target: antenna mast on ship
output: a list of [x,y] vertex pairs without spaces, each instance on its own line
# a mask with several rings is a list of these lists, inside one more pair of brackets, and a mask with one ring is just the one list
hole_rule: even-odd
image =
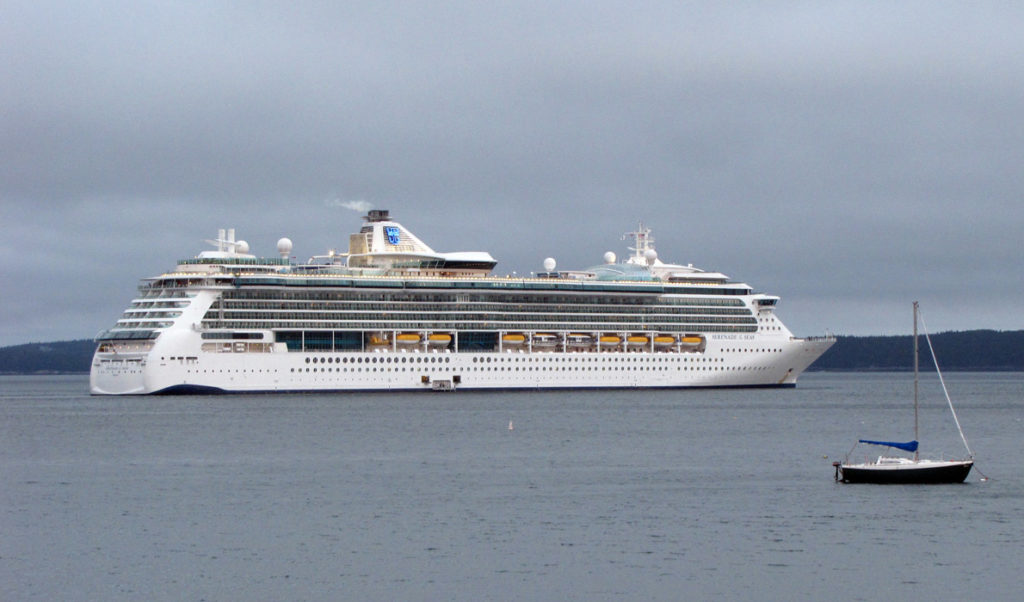
[[645,259],[647,250],[653,249],[654,239],[649,228],[645,228],[642,221],[638,223],[638,227],[636,231],[624,233],[621,240],[634,239],[636,247],[626,247],[630,250],[634,251],[634,258],[638,259]]

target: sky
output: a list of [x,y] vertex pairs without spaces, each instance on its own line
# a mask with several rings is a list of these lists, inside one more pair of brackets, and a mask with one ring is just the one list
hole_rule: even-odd
[[605,251],[626,255],[624,235],[641,221],[652,229],[660,259],[718,271],[781,299],[777,313],[796,335],[908,333],[912,301],[920,299],[928,330],[1024,329],[1021,231],[1024,226],[1024,6],[1006,2],[531,2],[246,2],[96,1],[80,3],[2,0],[0,9],[0,345],[88,338],[113,324],[134,297],[140,279],[162,273],[204,250],[219,228],[234,228],[257,255],[275,256],[277,239],[288,236],[299,259],[346,246],[363,221],[351,204],[384,209],[437,251],[489,251],[498,261],[497,274],[540,272],[547,256],[565,270],[599,264]]

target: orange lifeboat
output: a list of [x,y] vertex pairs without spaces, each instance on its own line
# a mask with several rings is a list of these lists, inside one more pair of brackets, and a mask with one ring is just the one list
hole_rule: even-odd
[[670,347],[676,343],[676,337],[669,335],[659,335],[654,338],[654,344],[655,348],[662,349]]
[[382,334],[374,334],[370,336],[368,341],[368,345],[372,347],[390,346],[390,339],[386,334],[380,333]]
[[428,336],[428,345],[433,348],[446,347],[451,343],[452,338],[450,334],[444,333],[433,333]]
[[688,350],[692,350],[697,348],[704,342],[704,338],[702,336],[694,335],[686,335],[680,339],[680,344],[681,348]]
[[401,346],[412,346],[418,344],[421,340],[421,336],[416,333],[402,333],[397,335],[396,339],[396,343]]
[[647,336],[638,335],[634,335],[627,338],[627,342],[628,346],[633,347],[637,347],[644,346],[648,344],[650,340]]
[[504,346],[513,347],[517,347],[522,345],[525,343],[526,339],[525,335],[517,333],[508,333],[502,336],[502,342]]

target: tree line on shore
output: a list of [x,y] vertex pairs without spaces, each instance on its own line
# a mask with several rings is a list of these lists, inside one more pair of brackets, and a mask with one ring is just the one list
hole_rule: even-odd
[[[938,333],[931,336],[942,369],[953,371],[1024,371],[1024,331],[973,330],[967,331]],[[911,370],[913,365],[913,344],[911,335],[891,336],[838,336],[835,344],[810,367],[811,371],[894,371]],[[31,343],[0,348],[0,374],[73,373],[88,373],[95,345],[91,339],[42,343]],[[923,335],[918,343],[922,346],[922,357],[928,357]]]
[[[930,335],[941,370],[954,371],[1024,371],[1024,331],[971,330],[939,333]],[[913,340],[911,335],[891,336],[838,336],[835,345],[812,365],[812,370],[888,371],[913,369]],[[925,336],[918,338],[923,366],[930,363]]]

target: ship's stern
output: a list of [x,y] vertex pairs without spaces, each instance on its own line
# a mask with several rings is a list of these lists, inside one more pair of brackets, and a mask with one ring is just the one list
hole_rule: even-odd
[[152,345],[151,341],[135,342],[128,341],[120,342],[100,341],[93,357],[90,372],[90,393],[94,395],[127,395],[148,393],[145,376],[150,350]]

